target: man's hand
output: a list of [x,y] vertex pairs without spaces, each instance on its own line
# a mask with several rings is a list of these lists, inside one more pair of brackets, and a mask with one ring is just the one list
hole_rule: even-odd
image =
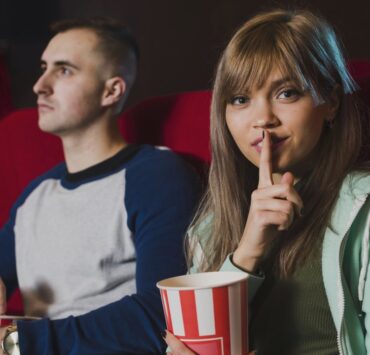
[[[0,344],[3,344],[2,343],[3,341],[5,336],[7,327],[0,327]],[[2,345],[1,345],[0,346],[0,354],[3,355],[5,354],[2,349]]]
[[0,277],[0,314],[5,314],[6,312],[6,307],[7,303],[6,296],[6,289],[5,285]]
[[0,327],[0,344],[3,340],[6,332],[7,327]]
[[[6,297],[6,288],[1,278],[0,279],[0,314],[5,314],[6,310],[6,306],[7,302]],[[3,327],[0,326],[0,345],[5,337],[7,326]],[[0,346],[0,354],[3,354],[2,348]],[[1,326],[1,322],[0,320],[0,324]]]

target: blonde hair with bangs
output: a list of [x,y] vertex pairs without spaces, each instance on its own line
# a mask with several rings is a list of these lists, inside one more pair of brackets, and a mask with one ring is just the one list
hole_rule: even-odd
[[323,19],[306,10],[288,11],[279,9],[260,14],[247,21],[235,34],[220,58],[216,73],[211,110],[211,138],[212,160],[210,168],[208,188],[189,232],[188,245],[188,259],[190,266],[194,255],[195,241],[206,236],[203,248],[204,255],[199,271],[209,271],[218,270],[228,255],[236,249],[244,229],[249,209],[251,192],[257,188],[258,178],[258,169],[243,156],[236,145],[227,127],[225,118],[226,106],[236,95],[244,94],[252,87],[261,87],[273,69],[277,69],[302,89],[309,92],[317,101],[327,101],[334,89],[338,91],[341,103],[332,129],[324,128],[319,143],[321,153],[309,175],[303,178],[305,182],[299,192],[303,200],[305,209],[303,218],[297,219],[275,247],[276,272],[285,277],[293,271],[296,264],[305,260],[321,238],[327,225],[342,182],[347,173],[354,169],[369,169],[358,157],[362,143],[360,116],[352,96],[355,86],[353,81],[348,73],[339,43],[331,26]]

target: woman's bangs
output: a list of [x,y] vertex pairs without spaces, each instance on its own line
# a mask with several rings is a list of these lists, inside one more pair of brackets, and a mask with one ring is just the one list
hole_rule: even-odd
[[226,63],[225,80],[224,82],[225,96],[230,100],[237,95],[246,94],[253,88],[261,88],[264,84],[272,72],[278,70],[284,78],[288,78],[297,85],[299,89],[304,91],[309,90],[312,86],[306,81],[301,69],[293,56],[289,55],[289,53],[276,46],[272,46],[269,48],[251,48],[247,51],[241,52],[236,56],[231,56],[228,63]]
[[296,57],[286,50],[282,49],[276,59],[274,63],[274,69],[280,72],[280,73],[283,78],[287,78],[293,83],[302,91],[311,91],[314,85],[306,78],[310,77],[305,73],[303,71],[301,67],[297,62]]
[[261,87],[270,74],[272,63],[271,56],[266,57],[266,56],[256,53],[241,53],[237,56],[231,58],[227,66],[227,71],[225,77],[225,91],[226,97],[230,98],[230,99],[236,95],[246,94],[254,87]]

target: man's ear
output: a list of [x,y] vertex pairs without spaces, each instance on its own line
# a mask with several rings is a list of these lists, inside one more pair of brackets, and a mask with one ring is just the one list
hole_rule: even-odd
[[105,87],[104,92],[102,98],[102,106],[109,106],[116,103],[121,100],[124,95],[126,91],[126,84],[123,78],[118,76],[117,76],[107,80],[105,83]]
[[340,87],[338,84],[332,91],[327,101],[328,108],[327,119],[328,122],[333,122],[338,112],[341,101],[341,92]]

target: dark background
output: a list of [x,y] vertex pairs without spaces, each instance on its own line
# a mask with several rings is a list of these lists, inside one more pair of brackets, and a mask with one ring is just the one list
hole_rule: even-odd
[[274,7],[305,7],[320,13],[331,22],[344,43],[347,57],[361,59],[370,57],[370,0],[316,0],[312,1],[222,0],[62,0],[0,0],[0,49],[5,55],[10,70],[13,100],[16,107],[35,106],[35,98],[32,92],[32,86],[39,74],[39,58],[49,37],[48,30],[49,23],[61,18],[91,15],[108,15],[118,18],[130,26],[138,40],[141,52],[141,59],[138,78],[128,103],[129,105],[150,96],[161,95],[181,91],[211,88],[213,73],[219,55],[232,34],[244,21],[257,12]]

